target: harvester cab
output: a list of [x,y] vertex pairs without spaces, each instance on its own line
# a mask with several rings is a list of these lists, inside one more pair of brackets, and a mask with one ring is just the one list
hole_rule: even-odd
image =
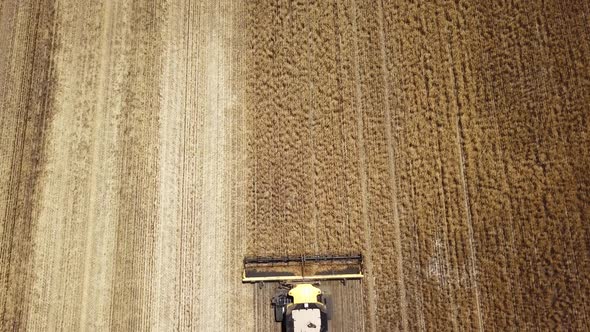
[[271,302],[274,309],[275,321],[281,322],[284,332],[299,331],[309,331],[328,332],[328,322],[331,318],[332,306],[330,296],[322,290],[320,282],[326,280],[338,280],[345,281],[351,279],[363,279],[362,256],[358,255],[275,257],[257,257],[244,259],[244,268],[242,281],[248,283],[260,283],[275,282],[279,283]]

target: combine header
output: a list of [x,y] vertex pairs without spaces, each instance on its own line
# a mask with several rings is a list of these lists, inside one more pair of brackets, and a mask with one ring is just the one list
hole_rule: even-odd
[[320,289],[320,280],[338,280],[363,279],[362,255],[355,255],[315,256],[259,257],[245,258],[242,282],[251,283],[280,282],[270,304],[274,305],[275,320],[282,323],[283,332],[300,331],[307,331],[328,332],[328,321],[331,317],[332,306],[329,295]]
[[263,257],[245,258],[244,263],[243,282],[276,282],[299,281],[342,280],[363,278],[362,269],[362,255],[355,255],[347,256],[339,255],[337,256],[311,256]]

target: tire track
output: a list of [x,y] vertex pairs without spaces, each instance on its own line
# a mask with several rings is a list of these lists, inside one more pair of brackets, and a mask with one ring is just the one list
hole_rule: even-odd
[[379,12],[379,32],[382,62],[381,67],[383,73],[384,89],[384,99],[386,130],[386,139],[388,150],[387,149],[390,176],[392,195],[394,202],[392,218],[395,225],[393,230],[395,245],[397,265],[397,281],[399,289],[399,301],[402,330],[407,331],[408,327],[406,292],[405,282],[403,274],[403,257],[400,225],[398,196],[397,192],[398,190],[393,139],[392,128],[392,108],[389,101],[391,93],[389,89],[390,82],[389,73],[387,66],[387,60],[384,14],[383,4],[380,5]]
[[[34,239],[40,207],[38,200],[42,190],[43,166],[47,157],[44,152],[47,134],[54,111],[52,106],[54,98],[54,63],[52,53],[55,46],[54,24],[55,14],[54,1],[38,2],[24,2],[18,3],[8,2],[2,6],[2,21],[0,25],[5,33],[0,41],[11,46],[2,58],[6,60],[0,64],[0,71],[2,75],[0,105],[3,113],[0,132],[3,139],[2,143],[0,167],[3,176],[0,185],[1,198],[0,249],[0,329],[13,330],[27,329],[28,324],[26,317],[30,312],[31,290],[31,270],[34,245]],[[12,28],[6,27],[12,20]]]

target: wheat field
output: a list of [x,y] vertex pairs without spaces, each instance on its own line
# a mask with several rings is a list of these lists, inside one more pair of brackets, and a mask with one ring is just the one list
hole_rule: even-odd
[[3,0],[0,7],[0,331],[108,330],[125,331],[279,331],[269,302],[276,286],[241,284],[243,256],[363,253],[365,278],[361,281],[323,283],[334,298],[334,315],[330,331],[585,331],[590,329],[590,25],[588,0],[405,1],[333,0],[320,1],[168,0],[145,1]]

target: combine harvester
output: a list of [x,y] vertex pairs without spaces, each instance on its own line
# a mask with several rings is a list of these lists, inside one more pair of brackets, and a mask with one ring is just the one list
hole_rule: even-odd
[[332,310],[329,296],[321,290],[320,281],[327,280],[340,280],[344,282],[349,279],[363,279],[362,262],[362,256],[360,255],[276,257],[256,257],[244,259],[243,283],[260,283],[275,282],[279,283],[271,302],[274,309],[275,321],[282,322],[283,332],[327,332]]

